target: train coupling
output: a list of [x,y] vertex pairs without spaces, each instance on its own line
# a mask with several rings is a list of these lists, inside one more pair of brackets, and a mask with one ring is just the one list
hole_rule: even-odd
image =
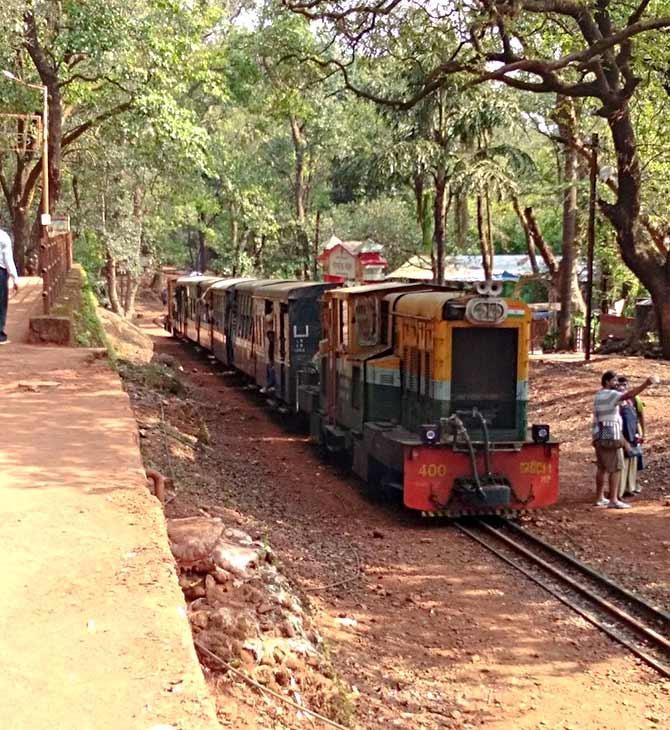
[[450,501],[457,501],[461,506],[489,510],[510,507],[512,499],[512,490],[508,480],[499,475],[491,474],[479,478],[467,477],[460,477],[455,479]]

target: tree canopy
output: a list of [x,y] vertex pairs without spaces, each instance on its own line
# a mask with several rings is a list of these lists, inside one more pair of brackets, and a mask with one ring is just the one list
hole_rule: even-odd
[[[393,266],[421,253],[431,259],[437,281],[444,277],[444,256],[450,253],[478,253],[488,275],[494,253],[522,252],[547,266],[549,288],[563,303],[561,334],[567,346],[571,323],[581,308],[577,278],[585,250],[591,134],[600,134],[598,257],[602,267],[631,296],[646,289],[655,302],[664,354],[670,358],[670,224],[663,205],[670,192],[670,158],[665,145],[670,77],[670,3],[666,0],[428,0],[158,0],[63,2],[52,0],[8,0],[0,10],[6,32],[0,42],[0,67],[14,75],[0,77],[0,113],[41,115],[39,92],[21,82],[48,88],[50,210],[71,215],[78,247],[101,291],[118,311],[131,313],[138,273],[151,262],[227,273],[310,277],[317,275],[316,257],[330,235],[381,242]],[[5,222],[12,230],[21,267],[29,268],[39,231],[41,151],[19,118],[4,116],[0,168]]]

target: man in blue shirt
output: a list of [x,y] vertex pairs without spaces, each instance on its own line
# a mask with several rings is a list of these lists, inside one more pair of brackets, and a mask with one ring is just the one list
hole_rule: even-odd
[[0,229],[0,346],[10,343],[5,330],[8,306],[10,280],[11,280],[14,292],[18,292],[19,286],[19,279],[13,257],[12,244],[10,237],[4,230]]

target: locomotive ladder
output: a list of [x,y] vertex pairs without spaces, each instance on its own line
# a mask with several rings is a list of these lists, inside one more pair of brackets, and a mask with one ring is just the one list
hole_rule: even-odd
[[473,519],[454,523],[459,530],[523,574],[635,655],[663,676],[670,677],[670,631],[670,614],[617,584],[602,574],[515,524],[503,519],[497,521],[495,526],[482,520]]

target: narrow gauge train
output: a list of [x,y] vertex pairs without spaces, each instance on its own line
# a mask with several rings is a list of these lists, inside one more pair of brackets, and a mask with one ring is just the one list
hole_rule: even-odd
[[479,285],[477,294],[420,284],[385,283],[341,288],[322,282],[310,282],[182,277],[170,285],[167,328],[211,351],[222,362],[243,372],[285,409],[304,414],[309,419],[311,436],[316,442],[350,462],[354,472],[368,483],[401,490],[405,506],[428,515],[500,514],[549,506],[558,496],[558,443],[550,440],[548,425],[527,426],[530,312],[524,302],[502,298],[497,284]]

